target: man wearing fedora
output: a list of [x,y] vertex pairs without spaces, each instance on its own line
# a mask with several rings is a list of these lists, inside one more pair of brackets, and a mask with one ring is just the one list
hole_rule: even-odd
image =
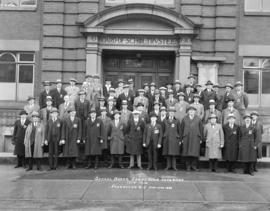
[[249,102],[247,95],[243,90],[243,86],[242,82],[238,81],[239,82],[236,82],[234,86],[235,88],[234,96],[235,100],[235,102],[234,106],[239,112],[242,118],[244,116],[247,108],[248,108]]
[[51,116],[50,116],[52,108],[53,110],[52,102],[52,98],[51,96],[47,96],[46,99],[46,107],[42,108],[39,113],[40,113],[40,118],[44,126],[46,126],[47,123]]
[[40,109],[45,108],[46,106],[46,102],[47,96],[51,96],[51,90],[50,92],[51,82],[49,81],[45,81],[43,82],[44,90],[40,93],[39,98],[39,103]]
[[222,124],[222,113],[218,110],[216,108],[216,103],[212,98],[209,102],[209,109],[206,110],[204,114],[203,123],[206,124],[209,122],[209,118],[211,114],[215,114],[217,117],[217,122],[218,124]]
[[30,121],[27,117],[28,114],[27,113],[25,110],[21,110],[19,114],[20,115],[20,119],[15,121],[14,126],[13,134],[12,139],[12,144],[15,145],[14,151],[14,155],[17,155],[17,164],[14,168],[25,167],[26,163],[25,162],[25,148],[24,144],[25,132],[27,127],[30,123]]
[[185,96],[185,101],[190,104],[193,102],[193,95],[194,95],[192,91],[191,86],[190,84],[186,84],[185,89],[185,94],[184,92]]
[[65,88],[65,90],[69,96],[70,98],[70,102],[74,104],[75,101],[77,100],[79,91],[80,91],[79,87],[76,86],[77,80],[74,78],[70,78],[69,83],[71,84]]
[[235,122],[237,125],[241,125],[242,121],[241,123],[241,117],[238,110],[234,108],[234,104],[235,98],[233,96],[229,96],[227,99],[227,108],[222,111],[222,117],[223,125],[227,123],[228,122],[228,118],[227,118],[230,113],[234,114],[235,118]]
[[117,88],[115,90],[115,96],[117,99],[119,95],[123,93],[124,80],[120,78],[120,80],[119,78],[117,84],[118,84]]
[[29,166],[27,170],[28,171],[32,170],[34,161],[35,161],[37,166],[37,170],[41,170],[41,160],[43,156],[43,148],[45,136],[45,128],[43,124],[41,123],[39,113],[35,111],[33,112],[32,113],[32,121],[27,127],[25,134],[24,144],[25,146],[25,157],[29,159]]
[[179,120],[181,124],[183,118],[185,117],[187,112],[187,108],[189,107],[189,102],[188,104],[185,100],[185,96],[184,92],[179,92],[178,95],[178,100],[179,100],[175,105],[176,112],[175,114],[175,118]]
[[143,89],[138,89],[138,96],[134,98],[133,109],[135,110],[138,104],[138,103],[142,103],[144,105],[144,109],[147,113],[149,104],[148,98],[144,96],[145,92],[145,90]]
[[57,108],[52,108],[50,112],[51,113],[51,117],[48,121],[46,126],[45,135],[45,145],[48,145],[49,149],[49,170],[56,170],[58,166],[58,161],[59,145],[61,137],[62,122],[58,116],[59,116],[59,112],[58,112]]
[[185,90],[180,86],[182,86],[181,82],[179,80],[175,80],[173,89],[174,97],[175,98],[177,99],[178,97],[178,93],[182,92]]
[[203,125],[201,120],[196,114],[195,116],[196,108],[192,106],[190,106],[187,110],[188,114],[186,115],[182,121],[181,126],[180,140],[180,144],[182,144],[182,155],[185,159],[186,163],[186,170],[188,171],[192,170],[197,171],[197,162],[200,155],[200,145],[203,141],[204,140],[203,131]]
[[133,111],[134,96],[129,92],[129,85],[127,84],[126,83],[123,87],[123,93],[118,96],[116,104],[116,108],[119,110],[122,110],[121,105],[124,100],[127,102],[127,108],[129,111]]
[[232,96],[234,97],[233,94],[233,85],[230,83],[226,83],[225,88],[225,92],[222,98],[222,110],[226,108],[227,108],[227,106],[228,98]]
[[30,119],[33,111],[34,111],[38,112],[40,109],[39,105],[35,103],[35,97],[31,96],[29,96],[27,100],[28,102],[24,107],[24,109],[28,115],[29,120]]
[[56,82],[56,88],[52,89],[50,93],[52,97],[53,101],[53,107],[56,107],[58,109],[61,103],[62,104],[64,101],[64,96],[68,93],[63,89],[62,85],[62,81],[61,79],[57,79]]
[[213,89],[213,84],[209,79],[206,84],[204,85],[206,85],[206,89],[202,92],[201,101],[204,106],[205,111],[206,110],[209,109],[209,100],[213,99],[216,103],[218,101],[216,92]]

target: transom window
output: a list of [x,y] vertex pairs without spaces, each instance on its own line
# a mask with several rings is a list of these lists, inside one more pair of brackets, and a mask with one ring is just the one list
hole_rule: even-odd
[[257,106],[270,106],[270,58],[244,58],[243,60],[244,82],[244,88],[245,92],[250,95],[251,103],[252,105]]
[[0,52],[0,89],[1,91],[0,100],[25,101],[29,95],[33,95],[34,78],[35,60],[35,56],[33,52]]
[[108,5],[122,4],[135,3],[142,3],[155,4],[165,6],[174,7],[175,5],[175,0],[105,0],[107,6]]
[[0,6],[3,7],[36,7],[37,5],[37,0],[0,0]]
[[245,0],[245,12],[270,12],[270,1],[268,0]]

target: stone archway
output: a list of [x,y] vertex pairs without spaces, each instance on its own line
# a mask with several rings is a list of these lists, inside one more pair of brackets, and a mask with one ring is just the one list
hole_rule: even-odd
[[87,74],[97,74],[101,75],[102,65],[102,50],[114,50],[167,51],[174,51],[176,56],[175,61],[175,70],[174,74],[175,78],[184,82],[190,73],[190,68],[192,39],[198,34],[199,27],[186,17],[174,11],[167,8],[155,5],[145,4],[128,4],[112,7],[100,12],[81,23],[80,23],[80,31],[87,37],[86,56],[86,70]]

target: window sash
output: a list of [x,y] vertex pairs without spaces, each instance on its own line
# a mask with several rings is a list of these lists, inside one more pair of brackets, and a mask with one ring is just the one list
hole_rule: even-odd
[[[37,0],[0,0],[0,6],[3,7],[36,7],[37,5]],[[27,2],[32,2],[35,4],[27,4]]]

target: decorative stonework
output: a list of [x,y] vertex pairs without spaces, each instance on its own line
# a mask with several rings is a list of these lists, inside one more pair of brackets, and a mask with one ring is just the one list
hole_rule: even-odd
[[198,64],[197,62],[198,72],[198,83],[202,85],[203,85],[209,80],[215,84],[219,83],[218,82],[218,73],[219,63],[217,62],[199,62]]

